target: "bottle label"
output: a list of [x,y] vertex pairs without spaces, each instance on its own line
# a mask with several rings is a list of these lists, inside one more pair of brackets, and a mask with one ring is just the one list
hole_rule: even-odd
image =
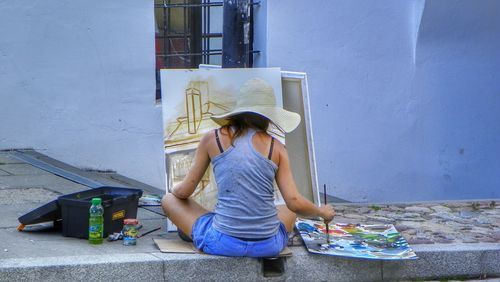
[[103,225],[101,224],[95,224],[89,226],[89,239],[97,239],[102,238]]
[[133,228],[130,229],[125,231],[124,232],[124,236],[132,238],[136,238],[138,234],[138,233],[137,229]]
[[124,237],[123,240],[123,245],[136,245],[136,238],[132,237]]
[[126,245],[136,245],[136,239],[138,235],[138,231],[136,226],[126,225],[124,225],[124,229],[122,230],[123,236],[124,234],[123,240],[123,244]]

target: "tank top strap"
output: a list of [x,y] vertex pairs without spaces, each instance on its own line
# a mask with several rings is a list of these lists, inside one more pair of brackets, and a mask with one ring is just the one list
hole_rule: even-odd
[[221,143],[218,132],[221,129],[215,129],[215,137],[217,145],[221,154],[222,152],[223,154],[224,150]]
[[268,159],[271,160],[272,158],[273,151],[275,138],[272,136],[271,135],[271,140],[270,147],[268,155]]

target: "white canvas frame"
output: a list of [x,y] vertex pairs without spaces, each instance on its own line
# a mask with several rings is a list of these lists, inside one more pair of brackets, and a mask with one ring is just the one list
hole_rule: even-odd
[[[321,203],[319,192],[319,188],[315,154],[313,133],[312,128],[312,124],[307,79],[307,74],[302,72],[281,71],[282,79],[283,96],[284,104],[287,99],[295,98],[291,96],[297,93],[287,93],[288,86],[285,84],[290,83],[296,84],[301,88],[296,90],[301,97],[294,97],[301,99],[302,105],[301,114],[303,118],[303,122],[305,129],[305,140],[301,140],[306,147],[302,149],[306,151],[309,163],[308,164],[304,164],[301,159],[294,160],[291,155],[292,170],[295,165],[295,170],[300,170],[307,169],[309,172],[310,179],[309,179],[312,198],[305,196],[318,205]],[[299,190],[304,189],[300,187],[300,184],[298,183]],[[289,110],[296,111],[296,109],[287,109]],[[290,140],[288,136],[285,139]]]

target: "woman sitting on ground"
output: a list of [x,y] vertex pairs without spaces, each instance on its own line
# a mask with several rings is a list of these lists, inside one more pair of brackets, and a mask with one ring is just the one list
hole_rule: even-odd
[[[220,116],[213,116],[212,120],[223,126],[204,135],[197,148],[192,166],[184,179],[163,197],[162,206],[166,214],[175,225],[192,239],[197,249],[209,254],[229,256],[275,257],[286,247],[288,240],[288,233],[292,232],[297,213],[307,217],[322,217],[327,223],[333,219],[335,213],[331,205],[318,207],[300,195],[296,187],[290,168],[288,155],[284,145],[267,133],[271,123],[285,132],[289,132],[296,128],[300,122],[300,116],[276,106],[272,87],[260,79],[250,79],[240,90],[236,108],[230,112]],[[193,200],[189,198],[195,190],[210,163],[212,163],[218,190],[218,201],[214,212],[209,212]],[[277,183],[286,205],[274,206],[274,179]]]

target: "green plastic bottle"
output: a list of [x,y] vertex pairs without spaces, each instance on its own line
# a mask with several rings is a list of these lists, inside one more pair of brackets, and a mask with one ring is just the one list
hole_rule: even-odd
[[102,204],[102,198],[92,198],[91,202],[92,204],[89,210],[89,230],[88,239],[90,244],[102,244],[103,240],[103,235],[104,223],[103,214],[104,212]]

